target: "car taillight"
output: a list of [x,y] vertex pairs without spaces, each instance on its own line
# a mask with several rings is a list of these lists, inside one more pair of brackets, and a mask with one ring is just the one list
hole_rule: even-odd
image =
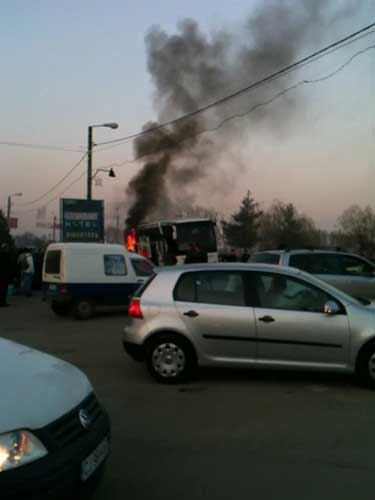
[[143,315],[141,310],[140,301],[139,299],[132,299],[129,305],[128,310],[128,315],[131,317],[141,319],[143,318]]

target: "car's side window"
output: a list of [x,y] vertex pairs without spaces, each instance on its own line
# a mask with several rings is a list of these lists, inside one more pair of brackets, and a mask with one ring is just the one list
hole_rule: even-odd
[[196,295],[195,290],[195,284],[198,273],[183,273],[180,277],[175,287],[173,295],[174,295],[174,300],[184,302],[195,302]]
[[174,298],[178,301],[199,302],[197,303],[237,306],[245,306],[245,297],[242,273],[234,271],[201,271],[203,272],[187,273],[181,276],[174,291]]
[[113,276],[123,276],[127,274],[127,271],[125,259],[123,255],[104,255],[104,270],[106,275]]
[[265,308],[313,312],[323,312],[324,306],[328,301],[332,299],[328,293],[305,282],[295,278],[275,273],[257,273],[258,275],[254,280],[254,284],[259,301],[259,307]]
[[342,274],[347,275],[353,276],[372,277],[374,276],[374,266],[367,262],[359,258],[353,256],[347,255],[340,256],[341,264]]
[[315,254],[310,254],[309,259],[309,263],[307,271],[313,274],[320,274],[337,275],[341,274],[340,256],[336,254],[330,254],[319,253]]

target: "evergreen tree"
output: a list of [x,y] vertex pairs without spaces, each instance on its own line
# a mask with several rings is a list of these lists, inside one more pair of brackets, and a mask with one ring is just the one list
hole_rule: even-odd
[[239,210],[232,215],[230,221],[223,223],[223,228],[225,239],[229,244],[239,248],[251,248],[256,244],[258,236],[258,230],[260,219],[262,212],[259,208],[258,204],[251,195],[249,190],[241,203]]

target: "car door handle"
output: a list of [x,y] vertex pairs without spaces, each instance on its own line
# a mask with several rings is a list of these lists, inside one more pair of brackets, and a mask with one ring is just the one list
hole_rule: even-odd
[[267,316],[260,317],[259,320],[260,321],[267,323],[270,323],[275,321],[275,320],[272,316],[266,315]]
[[191,317],[196,317],[200,315],[196,312],[197,311],[192,310],[182,313],[186,316]]

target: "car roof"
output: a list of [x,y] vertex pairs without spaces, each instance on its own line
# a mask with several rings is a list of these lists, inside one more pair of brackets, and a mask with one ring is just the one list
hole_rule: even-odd
[[254,255],[265,254],[279,255],[284,254],[320,254],[320,253],[337,255],[349,255],[362,257],[352,252],[346,251],[327,249],[318,248],[314,249],[306,249],[300,248],[302,249],[296,249],[274,250],[266,250],[255,252]]
[[294,276],[306,273],[295,268],[294,268],[277,265],[258,263],[214,263],[210,264],[204,263],[199,264],[183,264],[172,266],[167,266],[160,268],[160,271],[164,273],[173,272],[179,273],[193,271],[246,271],[273,272],[279,272],[281,271]]

